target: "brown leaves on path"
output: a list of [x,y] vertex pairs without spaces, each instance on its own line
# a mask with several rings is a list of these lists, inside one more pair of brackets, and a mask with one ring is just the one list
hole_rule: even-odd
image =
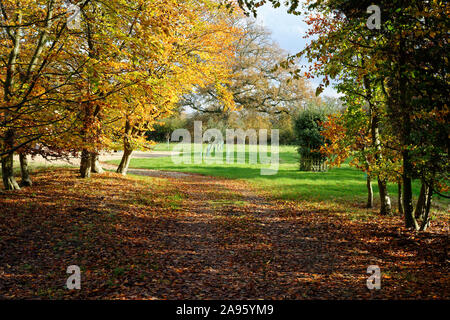
[[[170,176],[160,172],[138,172],[142,175],[156,175],[160,177],[124,177],[111,173],[95,176],[89,180],[77,179],[75,170],[60,169],[37,172],[33,178],[36,187],[0,194],[0,298],[101,299],[370,299],[449,298],[448,218],[444,216],[433,227],[432,231],[417,235],[403,230],[401,217],[381,217],[366,209],[329,203],[278,201],[257,194],[243,182],[191,174]],[[67,277],[66,270],[69,265],[79,265],[82,271],[81,291],[64,289]],[[382,276],[381,290],[369,291],[366,286],[366,267],[376,264],[381,268]]]

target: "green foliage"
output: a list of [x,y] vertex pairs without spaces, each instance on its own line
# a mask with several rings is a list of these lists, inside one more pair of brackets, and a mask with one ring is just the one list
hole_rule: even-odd
[[153,130],[146,133],[147,139],[158,142],[164,142],[171,138],[169,137],[173,131],[180,128],[184,128],[186,125],[186,119],[179,115],[177,115],[170,118],[164,119],[158,122],[153,126]]
[[[325,145],[326,142],[321,133],[323,129],[322,123],[327,120],[324,112],[316,109],[312,109],[310,110],[306,110],[300,113],[295,120],[294,128],[297,138],[298,152],[300,155],[300,170],[308,171],[315,170],[319,171],[323,170],[321,165],[327,158],[320,152],[320,148]],[[319,165],[319,168],[315,168],[314,164]]]

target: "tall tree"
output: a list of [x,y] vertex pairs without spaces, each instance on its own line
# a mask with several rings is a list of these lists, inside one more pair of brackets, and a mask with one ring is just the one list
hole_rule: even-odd
[[[13,153],[22,148],[26,148],[30,143],[56,135],[65,131],[64,126],[60,127],[55,125],[69,117],[64,108],[65,102],[59,103],[57,96],[71,96],[67,88],[73,74],[60,74],[57,62],[62,60],[64,55],[63,48],[72,45],[72,39],[67,30],[68,13],[67,6],[64,2],[55,0],[40,1],[30,1],[26,0],[14,1],[5,0],[0,2],[0,13],[1,19],[0,34],[1,48],[0,46],[1,68],[0,78],[2,85],[2,89],[0,93],[2,104],[0,114],[1,118],[0,127],[0,155],[2,159],[2,175],[5,189],[19,189],[13,175]],[[89,4],[90,0],[86,0],[78,2],[81,8]]]
[[[237,109],[244,110],[253,110],[260,113],[266,113],[274,116],[284,113],[288,114],[306,105],[308,101],[314,99],[307,82],[302,78],[292,79],[290,72],[294,70],[293,63],[285,64],[288,54],[274,42],[269,31],[250,19],[239,19],[234,23],[243,27],[243,33],[238,40],[234,42],[235,59],[233,60],[231,80],[228,89],[231,93]],[[227,109],[220,100],[215,84],[201,88],[197,88],[191,94],[185,95],[181,103],[185,106],[203,113],[226,113]]]

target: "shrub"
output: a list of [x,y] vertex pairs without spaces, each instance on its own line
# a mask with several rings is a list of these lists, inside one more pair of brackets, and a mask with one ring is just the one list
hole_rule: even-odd
[[301,111],[294,121],[294,128],[296,136],[298,148],[298,152],[300,155],[300,171],[325,171],[327,168],[325,164],[326,157],[319,151],[320,147],[324,145],[326,141],[320,132],[323,130],[322,124],[326,119],[325,113],[316,109]]

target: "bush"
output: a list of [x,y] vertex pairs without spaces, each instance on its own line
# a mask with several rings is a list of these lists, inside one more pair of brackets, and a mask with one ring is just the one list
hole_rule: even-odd
[[186,121],[184,118],[177,116],[173,117],[164,119],[153,125],[153,130],[147,132],[146,135],[147,139],[157,142],[165,142],[169,140],[171,135],[173,131],[177,129],[186,127]]
[[326,121],[326,117],[325,113],[319,110],[314,109],[302,111],[294,121],[294,127],[298,148],[298,152],[300,155],[300,171],[324,171],[327,169],[325,163],[326,158],[323,154],[319,152],[320,147],[324,145],[326,141],[321,134],[323,128],[321,124]]

